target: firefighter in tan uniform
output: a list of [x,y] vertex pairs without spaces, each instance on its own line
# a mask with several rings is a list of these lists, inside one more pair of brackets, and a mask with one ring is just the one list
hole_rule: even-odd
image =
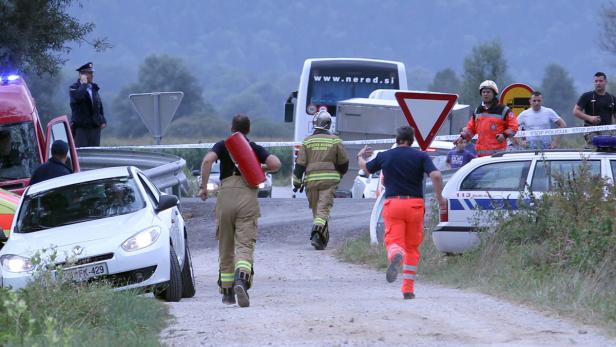
[[[224,141],[218,141],[204,157],[201,168],[202,186],[199,194],[204,201],[208,198],[206,185],[214,162],[220,159],[220,179],[221,185],[218,193],[215,213],[217,224],[217,230],[216,235],[219,242],[219,278],[218,282],[222,295],[222,302],[226,304],[235,304],[237,295],[237,302],[240,307],[249,307],[249,297],[247,291],[251,287],[253,274],[253,255],[257,234],[257,221],[260,215],[259,205],[257,199],[258,189],[248,185],[232,159]],[[264,148],[252,142],[249,143],[259,162],[265,165],[267,170],[274,172],[280,168],[280,161],[276,156],[272,155]],[[232,119],[232,132],[239,132],[246,136],[250,130],[250,120],[247,116],[239,114]]]
[[293,176],[294,191],[301,189],[301,185],[305,185],[309,205],[313,213],[313,222],[310,240],[313,247],[318,250],[324,250],[329,240],[328,220],[333,204],[334,193],[341,178],[348,170],[348,159],[346,151],[342,144],[342,140],[329,132],[332,120],[330,113],[321,110],[313,119],[314,133],[304,140],[298,154]]

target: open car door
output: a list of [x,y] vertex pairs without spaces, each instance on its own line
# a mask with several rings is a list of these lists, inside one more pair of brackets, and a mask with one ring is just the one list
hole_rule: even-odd
[[51,146],[55,140],[62,140],[68,143],[69,148],[68,157],[66,165],[74,171],[72,172],[79,172],[80,168],[76,149],[73,137],[70,129],[70,125],[67,116],[60,116],[51,120],[47,125],[46,142],[45,146],[46,150],[44,154],[44,161],[46,162],[51,156]]

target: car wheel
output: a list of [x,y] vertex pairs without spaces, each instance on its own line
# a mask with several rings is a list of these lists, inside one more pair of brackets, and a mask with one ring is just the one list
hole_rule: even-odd
[[191,298],[196,294],[194,276],[191,257],[187,241],[186,239],[185,248],[185,257],[183,267],[181,272],[182,284],[182,298]]
[[155,297],[159,299],[164,300],[168,302],[179,302],[182,297],[182,284],[181,271],[177,257],[172,245],[170,248],[170,280],[164,285],[155,293]]

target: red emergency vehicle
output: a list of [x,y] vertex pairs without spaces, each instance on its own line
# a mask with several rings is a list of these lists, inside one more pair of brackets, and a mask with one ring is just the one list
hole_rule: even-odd
[[0,188],[8,190],[21,195],[29,183],[31,176],[35,169],[50,157],[50,148],[53,141],[60,139],[66,141],[69,145],[69,159],[67,164],[75,172],[79,171],[79,163],[73,138],[70,129],[69,121],[67,116],[59,116],[48,122],[45,133],[34,100],[29,90],[26,83],[20,75],[0,75]]

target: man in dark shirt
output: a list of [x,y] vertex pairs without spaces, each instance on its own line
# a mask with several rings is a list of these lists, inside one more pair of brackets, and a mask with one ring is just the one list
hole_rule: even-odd
[[[257,221],[260,214],[259,205],[257,199],[258,189],[248,185],[233,161],[227,149],[223,140],[216,143],[210,152],[205,155],[201,166],[202,186],[199,194],[204,201],[208,198],[206,185],[208,181],[212,165],[216,160],[220,160],[220,188],[218,194],[215,212],[217,223],[217,238],[219,242],[219,284],[220,290],[223,295],[222,302],[226,304],[235,304],[237,294],[237,301],[240,307],[249,307],[249,299],[247,290],[251,287],[253,272],[253,256],[257,233]],[[249,142],[250,146],[255,153],[259,162],[265,165],[268,170],[274,172],[280,168],[280,160],[265,149],[253,142]],[[250,120],[247,116],[240,114],[233,117],[231,131],[241,133],[245,136],[250,132]]]
[[[601,72],[597,72],[594,76],[594,90],[585,93],[581,95],[577,103],[574,107],[573,112],[576,117],[584,121],[584,126],[589,126],[610,125],[615,123],[616,104],[614,97],[606,91],[607,81],[607,77],[605,73]],[[583,134],[588,146],[592,146],[592,137],[599,135],[607,135],[611,132],[593,132],[591,133]]]
[[44,181],[53,178],[73,173],[72,170],[66,166],[68,155],[68,144],[62,140],[57,140],[53,142],[51,149],[52,156],[47,163],[43,164],[36,169],[33,174],[30,181],[30,185]]
[[411,299],[415,298],[414,289],[414,283],[420,256],[419,247],[423,237],[423,223],[425,209],[423,195],[423,182],[424,174],[428,174],[432,181],[436,198],[441,209],[447,209],[447,202],[442,196],[442,182],[441,175],[428,155],[411,147],[414,140],[414,130],[408,126],[404,126],[397,129],[396,143],[397,147],[378,154],[375,158],[366,164],[366,159],[372,154],[372,150],[366,146],[358,153],[358,166],[367,173],[372,173],[382,170],[384,179],[385,197],[383,215],[385,223],[385,233],[384,240],[390,265],[387,270],[386,279],[390,283],[395,281],[402,267],[403,273],[402,291],[404,299]]

